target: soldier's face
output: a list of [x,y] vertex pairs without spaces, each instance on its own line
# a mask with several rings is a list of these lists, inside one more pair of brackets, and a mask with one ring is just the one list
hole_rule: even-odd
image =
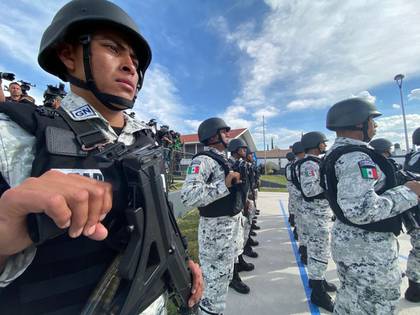
[[11,84],[9,87],[9,91],[11,96],[13,96],[18,97],[22,95],[22,91],[20,85],[16,84]]
[[[91,44],[91,67],[94,80],[99,91],[105,93],[132,100],[136,93],[136,89],[139,78],[137,71],[138,65],[138,59],[125,36],[116,30],[106,29],[96,31],[92,37]],[[85,80],[83,60],[83,50],[81,44],[76,47],[75,65],[72,74],[78,78]]]
[[372,118],[369,118],[368,123],[368,135],[371,140],[375,135],[376,133],[377,124]]
[[322,154],[323,153],[326,151],[327,145],[325,142],[321,142],[323,143],[320,143],[319,148]]
[[239,148],[238,151],[239,156],[244,159],[246,158],[246,148]]

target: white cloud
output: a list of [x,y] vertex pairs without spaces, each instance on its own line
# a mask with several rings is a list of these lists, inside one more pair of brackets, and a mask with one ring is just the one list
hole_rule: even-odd
[[362,98],[369,102],[374,103],[375,103],[376,99],[376,96],[371,95],[369,92],[370,91],[362,91],[355,95],[351,95],[354,97]]
[[[389,140],[393,143],[399,143],[404,150],[405,148],[405,142],[404,127],[403,122],[402,115],[394,115],[377,119],[378,127],[377,131],[376,138],[385,138]],[[416,128],[420,127],[420,114],[410,114],[406,116],[407,127],[408,133],[409,145],[412,146],[411,136],[413,132]]]
[[311,109],[309,108],[316,109],[323,108],[327,107],[331,105],[326,98],[320,98],[318,99],[314,98],[312,99],[301,99],[295,100],[287,104],[286,108],[291,111],[298,111],[306,109]]
[[420,100],[420,88],[415,89],[411,90],[410,94],[408,95],[408,99],[409,101],[414,100]]
[[269,11],[263,19],[262,25],[255,26],[255,22],[248,22],[234,29],[223,19],[219,19],[223,24],[221,34],[229,45],[234,45],[242,54],[240,60],[241,88],[233,102],[249,108],[258,108],[266,106],[274,106],[280,110],[303,110],[309,108],[322,108],[362,91],[369,97],[366,90],[393,80],[394,75],[401,72],[413,77],[420,73],[420,65],[417,60],[420,53],[420,42],[418,38],[419,21],[417,11],[418,1],[409,0],[396,4],[391,0],[382,0],[370,1],[358,0],[345,2],[304,0],[300,1],[266,0]]
[[155,63],[148,71],[145,78],[144,86],[140,92],[134,108],[137,117],[142,120],[148,121],[152,118],[156,118],[159,125],[165,124],[169,125],[170,128],[183,133],[187,133],[192,131],[192,125],[185,126],[183,115],[187,109],[181,101],[178,90],[175,85],[174,80],[169,73],[167,69]]
[[395,109],[400,109],[401,106],[398,104],[392,104],[392,107]]

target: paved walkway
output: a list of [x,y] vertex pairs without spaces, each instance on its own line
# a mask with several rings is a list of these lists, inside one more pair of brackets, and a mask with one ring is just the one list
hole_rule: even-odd
[[[241,273],[241,278],[251,287],[251,293],[247,295],[241,295],[230,289],[228,297],[225,315],[249,315],[316,314],[330,314],[308,302],[310,291],[307,285],[307,276],[306,269],[296,258],[297,245],[291,237],[291,231],[287,221],[288,216],[287,207],[288,193],[281,193],[259,192],[258,208],[262,210],[257,223],[261,227],[256,238],[261,244],[255,248],[259,255],[256,259],[246,257],[247,261],[254,263],[256,267],[254,271]],[[400,242],[400,255],[401,269],[405,270],[410,244],[407,235],[399,236]],[[408,302],[402,297],[400,301],[400,310],[399,314],[404,315],[420,314],[420,305]],[[328,280],[338,285],[339,283],[333,261],[330,260],[327,276]],[[403,284],[401,290],[403,295],[408,284],[407,278],[403,278]]]

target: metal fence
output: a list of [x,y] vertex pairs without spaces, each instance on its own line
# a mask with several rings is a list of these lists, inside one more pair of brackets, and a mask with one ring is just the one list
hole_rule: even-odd
[[183,181],[185,178],[187,169],[191,161],[194,154],[168,148],[164,148],[164,158],[166,175],[167,183],[168,187],[170,187],[178,181]]

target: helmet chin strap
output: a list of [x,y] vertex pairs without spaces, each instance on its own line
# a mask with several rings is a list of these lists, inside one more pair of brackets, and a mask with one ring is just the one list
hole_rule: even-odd
[[216,145],[220,143],[223,144],[223,145],[225,149],[227,148],[228,144],[226,141],[224,141],[221,135],[220,130],[217,131],[218,141],[216,141],[208,144],[211,145]]
[[141,71],[139,71],[139,80],[136,89],[135,97],[131,100],[110,94],[103,93],[99,91],[94,80],[92,72],[90,59],[91,53],[91,39],[90,35],[85,35],[80,37],[80,42],[83,48],[83,58],[84,70],[86,81],[81,80],[71,75],[66,75],[69,82],[83,89],[91,91],[96,98],[105,106],[110,109],[115,111],[119,111],[133,108],[138,93],[141,88],[143,80],[143,75]]
[[368,132],[368,120],[366,120],[363,124],[362,130],[363,134],[363,141],[365,142],[369,142],[371,139],[371,137],[369,137]]

